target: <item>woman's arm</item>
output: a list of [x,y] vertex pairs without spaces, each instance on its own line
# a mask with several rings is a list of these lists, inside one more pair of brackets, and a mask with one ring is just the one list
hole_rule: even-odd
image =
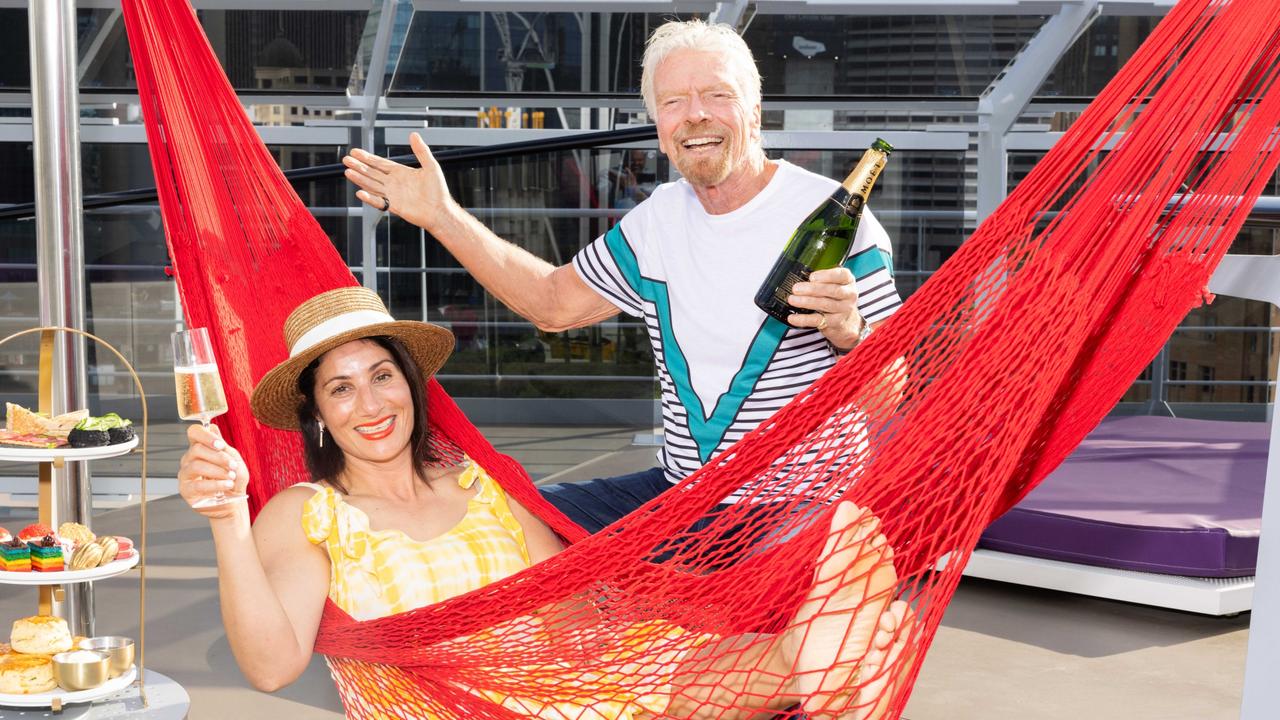
[[[328,588],[330,567],[324,548],[309,543],[301,527],[302,506],[314,492],[302,487],[279,492],[263,509],[251,529],[246,503],[234,503],[203,514],[209,515],[218,567],[219,589],[223,621],[232,650],[244,675],[256,689],[274,691],[299,678],[310,661]],[[211,484],[230,481],[239,490],[247,484],[248,471],[238,453],[213,432],[194,424],[189,430],[190,449],[183,457],[178,475],[181,491],[188,501],[211,494]]]
[[513,515],[520,524],[524,532],[526,543],[530,556],[530,561],[535,564],[556,555],[563,550],[563,545],[550,527],[535,516],[513,498],[508,496],[508,503]]

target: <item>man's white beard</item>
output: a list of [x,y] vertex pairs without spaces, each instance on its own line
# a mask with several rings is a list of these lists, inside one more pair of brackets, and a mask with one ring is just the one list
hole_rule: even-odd
[[677,169],[685,179],[693,185],[710,187],[718,185],[725,181],[732,172],[733,147],[726,147],[718,156],[711,158],[682,158],[683,162],[676,162]]

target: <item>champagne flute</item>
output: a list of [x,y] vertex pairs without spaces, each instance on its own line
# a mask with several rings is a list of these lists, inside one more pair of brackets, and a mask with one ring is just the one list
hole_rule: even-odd
[[[185,421],[199,420],[207,429],[211,420],[227,411],[227,403],[207,330],[206,328],[194,328],[172,333],[176,394],[179,416]],[[238,501],[248,497],[242,493],[225,493],[219,489],[212,497],[198,499],[191,504],[195,507],[212,507]]]

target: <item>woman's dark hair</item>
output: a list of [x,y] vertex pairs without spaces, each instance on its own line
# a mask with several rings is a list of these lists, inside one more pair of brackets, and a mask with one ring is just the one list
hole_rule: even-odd
[[[323,355],[307,366],[298,377],[298,389],[304,399],[298,410],[298,419],[303,439],[305,461],[313,481],[324,481],[346,495],[348,491],[338,479],[345,467],[345,457],[330,434],[327,442],[320,444],[321,431],[317,423],[318,411],[315,399],[315,374]],[[414,424],[409,437],[414,467],[420,479],[425,480],[424,467],[439,460],[431,451],[428,428],[425,378],[412,356],[399,339],[383,336],[363,338],[387,350],[410,386],[414,413]]]

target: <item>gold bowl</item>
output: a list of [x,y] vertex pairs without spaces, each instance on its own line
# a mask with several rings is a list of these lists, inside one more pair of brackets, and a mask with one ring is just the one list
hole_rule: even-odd
[[110,658],[108,653],[95,650],[79,649],[53,655],[52,660],[54,677],[58,685],[65,689],[75,691],[93,689],[108,681]]
[[78,645],[82,649],[97,651],[106,653],[110,656],[109,672],[111,678],[117,677],[127,672],[134,662],[134,642],[131,638],[120,636],[101,636],[82,639]]

